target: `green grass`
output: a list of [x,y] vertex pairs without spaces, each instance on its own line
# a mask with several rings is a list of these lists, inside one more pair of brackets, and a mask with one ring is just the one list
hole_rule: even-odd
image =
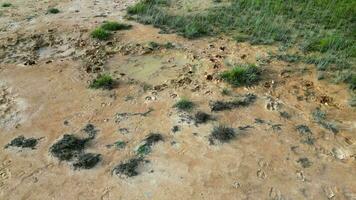
[[13,5],[10,3],[4,3],[0,6],[3,7],[11,7]]
[[184,111],[188,111],[192,109],[194,107],[194,103],[191,101],[185,98],[183,98],[181,99],[173,106],[180,110]]
[[93,38],[100,40],[108,40],[110,38],[111,34],[107,31],[102,28],[97,28],[91,32],[92,39]]
[[53,14],[57,14],[61,11],[59,9],[55,8],[49,8],[48,11],[48,13]]
[[242,66],[237,66],[230,70],[221,73],[220,76],[223,80],[229,83],[234,86],[250,86],[255,84],[259,82],[261,78],[261,71],[257,66],[253,65],[240,65]]
[[[174,12],[169,12],[177,8],[175,1],[165,0],[141,0],[140,2],[128,8],[128,13],[131,17],[144,24],[151,24],[164,30],[172,30],[181,35],[188,38],[196,38],[206,36],[215,36],[221,34],[230,36],[238,42],[248,41],[253,44],[276,44],[286,47],[286,50],[297,47],[303,55],[299,57],[291,57],[285,56],[279,58],[294,62],[300,60],[316,65],[317,69],[330,72],[330,80],[337,78],[339,74],[334,72],[343,71],[348,71],[349,74],[356,74],[356,67],[355,63],[356,51],[356,28],[355,23],[356,1],[352,0],[314,0],[306,1],[284,0],[228,0],[229,4],[225,3],[202,11],[180,14],[179,10]],[[344,82],[352,85],[352,80],[346,78]]]
[[107,90],[113,89],[114,85],[114,80],[110,75],[106,74],[102,75],[101,74],[98,78],[93,80],[89,87],[93,89],[109,89]]
[[132,25],[121,23],[116,22],[112,21],[110,21],[103,23],[104,24],[100,27],[103,29],[107,31],[111,31],[126,30],[130,29],[132,26]]

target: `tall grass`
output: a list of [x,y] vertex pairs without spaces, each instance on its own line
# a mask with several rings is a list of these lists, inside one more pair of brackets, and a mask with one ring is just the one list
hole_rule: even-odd
[[134,6],[128,8],[128,13],[133,16],[136,20],[146,24],[152,24],[157,27],[164,29],[170,29],[187,38],[195,38],[205,36],[211,36],[219,34],[226,34],[238,39],[240,35],[245,35],[244,40],[247,40],[253,44],[270,44],[277,43],[287,46],[292,46],[297,47],[310,59],[305,59],[311,63],[316,64],[319,70],[338,71],[348,71],[350,75],[344,81],[351,84],[352,78],[356,72],[355,60],[356,54],[356,1],[352,0],[241,0],[230,0],[230,5],[215,3],[218,5],[206,10],[192,14],[172,14],[167,11],[174,6],[174,1],[170,0],[142,0]]

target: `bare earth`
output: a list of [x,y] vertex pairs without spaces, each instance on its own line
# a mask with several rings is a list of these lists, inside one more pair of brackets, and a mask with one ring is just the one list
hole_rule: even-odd
[[[123,19],[126,7],[133,4],[134,0],[53,0],[49,1],[23,0],[13,0],[10,8],[0,8],[0,199],[8,200],[58,200],[179,199],[339,199],[356,200],[356,111],[347,105],[348,92],[345,86],[317,80],[313,65],[294,64],[268,59],[268,52],[277,51],[275,46],[252,46],[247,43],[236,43],[226,38],[208,38],[196,40],[188,40],[173,34],[159,34],[160,30]],[[100,131],[86,151],[101,154],[102,161],[94,168],[87,170],[75,170],[68,162],[60,162],[49,153],[49,148],[66,133],[83,134],[81,130],[88,123],[94,124]],[[231,96],[222,95],[221,90],[229,86],[216,78],[218,73],[236,63],[259,63],[263,68],[263,81],[254,87],[244,88],[232,88]],[[132,177],[121,177],[112,173],[113,168],[120,163],[134,157],[136,148],[150,132],[162,133],[165,141],[157,143],[138,170],[139,175]],[[116,32],[110,41],[98,42],[90,37],[90,31],[106,20],[124,21],[133,25],[133,29]],[[211,112],[209,106],[211,101],[232,99],[234,95],[252,93],[257,94],[257,102],[249,106],[221,112]],[[239,130],[241,134],[229,143],[210,145],[209,136],[214,126],[224,124]],[[120,83],[115,89],[109,91],[88,89],[89,82],[102,71],[111,73]],[[2,148],[20,134],[26,137],[42,138],[35,149]],[[327,119],[335,124],[340,132],[335,134],[316,123],[310,114],[318,107],[327,112]],[[192,112],[181,112],[172,106],[182,97],[190,98],[197,106]],[[197,126],[191,118],[198,110],[213,114],[215,120]],[[314,144],[306,144],[295,127],[302,124],[309,127],[315,140]],[[148,44],[153,41],[162,44],[170,41],[176,48],[151,49]],[[127,141],[126,147],[120,150],[109,146],[119,140]],[[55,15],[45,14],[50,7],[59,8],[61,12]],[[143,113],[150,109],[154,110],[146,115],[120,115],[120,113]],[[300,158],[307,158],[310,162],[308,166],[301,165]],[[178,132],[171,132],[174,126],[180,127]],[[288,113],[289,117],[280,116],[282,111]]]

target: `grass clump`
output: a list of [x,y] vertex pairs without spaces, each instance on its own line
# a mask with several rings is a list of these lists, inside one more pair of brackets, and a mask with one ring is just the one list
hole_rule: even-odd
[[91,32],[91,37],[95,39],[102,40],[108,40],[110,38],[111,34],[106,30],[102,28],[97,28]]
[[212,111],[221,111],[230,110],[235,108],[248,106],[255,102],[257,98],[258,97],[254,94],[248,93],[248,94],[237,97],[234,100],[230,101],[214,101],[210,103],[211,112]]
[[50,147],[50,151],[52,155],[62,161],[69,161],[71,160],[82,153],[89,139],[81,139],[73,135],[65,134],[62,139],[61,139]]
[[307,168],[311,166],[312,164],[312,163],[308,158],[304,157],[299,159],[296,161],[301,164],[300,165],[304,168]]
[[73,164],[74,169],[90,169],[94,167],[100,162],[101,158],[100,159],[101,155],[100,154],[86,153],[84,154],[80,154],[78,158]]
[[151,133],[143,140],[141,144],[136,151],[137,155],[142,156],[144,156],[150,153],[153,145],[156,143],[160,142],[158,141],[163,141],[163,136],[161,134],[157,133]]
[[19,136],[14,139],[8,144],[4,147],[6,148],[11,147],[28,148],[34,149],[38,142],[38,139],[33,138],[29,138],[27,139],[23,136]]
[[105,89],[110,90],[114,88],[114,80],[111,76],[107,74],[102,74],[104,75],[101,75],[97,78],[93,80],[89,87],[93,89]]
[[337,134],[339,131],[338,127],[333,123],[329,121],[327,121],[326,117],[326,113],[319,108],[318,108],[312,112],[312,114],[314,121],[321,125],[324,128],[331,131],[332,133]]
[[113,169],[113,173],[117,175],[121,175],[127,177],[131,177],[136,176],[139,174],[137,170],[137,169],[142,161],[143,163],[143,159],[141,158],[134,158],[124,162],[123,162],[118,165]]
[[114,143],[114,146],[118,149],[122,149],[126,147],[126,142],[124,141],[118,141]]
[[130,29],[132,26],[132,25],[121,23],[116,22],[112,21],[107,21],[109,22],[104,22],[104,24],[100,27],[103,29],[107,31],[111,31],[126,30]]
[[235,134],[235,130],[234,129],[223,125],[220,125],[216,127],[215,126],[210,136],[210,139],[213,140],[217,140],[223,143],[228,142],[236,136]]
[[230,70],[225,72],[221,73],[220,77],[225,81],[235,86],[249,86],[255,84],[259,82],[261,78],[261,72],[259,68],[257,66],[253,65],[240,65],[242,66],[237,66]]
[[6,2],[1,5],[1,6],[5,8],[6,7],[11,7],[13,5],[10,3],[6,3]]
[[61,11],[59,9],[55,8],[49,8],[48,11],[48,13],[53,14],[57,14]]
[[201,124],[205,123],[210,120],[211,120],[212,117],[208,114],[204,112],[200,111],[199,111],[195,114],[194,119],[196,124]]
[[187,111],[192,110],[195,105],[193,102],[185,98],[183,98],[181,99],[173,106],[180,110],[185,111]]

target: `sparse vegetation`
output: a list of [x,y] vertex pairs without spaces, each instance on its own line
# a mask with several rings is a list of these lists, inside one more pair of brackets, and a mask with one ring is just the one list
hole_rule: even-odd
[[111,76],[107,74],[103,74],[103,75],[98,76],[98,78],[94,80],[93,81],[90,85],[89,87],[95,89],[105,89],[110,90],[114,88],[114,80]]
[[107,31],[102,28],[97,28],[91,32],[92,39],[93,38],[100,40],[107,40],[109,39],[111,35],[110,32]]
[[57,14],[61,11],[59,9],[55,8],[49,8],[48,11],[48,13],[53,14]]
[[339,130],[335,124],[329,121],[327,121],[326,117],[326,113],[319,108],[315,109],[312,114],[314,121],[321,125],[324,128],[328,130],[329,130],[335,134],[336,134],[340,131]]
[[315,143],[316,139],[312,136],[312,132],[308,126],[306,125],[303,124],[296,126],[296,129],[303,138],[301,141],[301,142],[309,145],[313,145]]
[[235,108],[241,107],[248,106],[256,101],[257,97],[255,94],[254,94],[248,93],[250,94],[243,95],[235,98],[234,100],[230,101],[215,101],[210,103],[211,112],[212,111],[220,111],[229,110]]
[[225,88],[221,91],[221,93],[222,95],[227,96],[231,94],[231,91],[229,89]]
[[235,86],[250,86],[259,82],[261,78],[261,71],[257,66],[253,65],[239,65],[241,66],[237,66],[230,70],[224,72],[220,75],[223,80]]
[[116,22],[112,21],[107,21],[106,23],[105,21],[101,27],[103,29],[107,31],[111,31],[126,30],[130,29],[132,26],[132,25],[121,23]]
[[173,106],[180,110],[184,111],[188,111],[193,109],[194,105],[195,106],[193,102],[185,98],[183,98],[181,99]]
[[14,139],[8,144],[4,147],[6,148],[11,147],[28,148],[34,149],[38,142],[38,139],[33,138],[29,138],[27,139],[23,136],[19,136]]

